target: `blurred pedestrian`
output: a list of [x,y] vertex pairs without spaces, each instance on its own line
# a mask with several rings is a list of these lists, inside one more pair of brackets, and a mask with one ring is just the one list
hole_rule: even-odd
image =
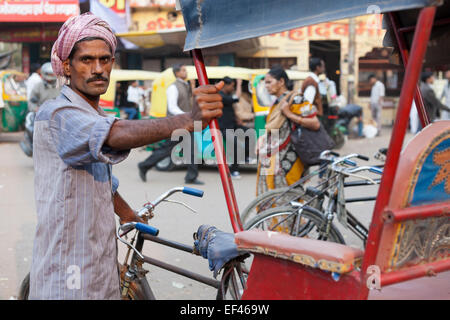
[[[225,141],[227,146],[231,145],[229,139],[233,139],[233,150],[228,150],[227,148],[227,153],[233,152],[233,161],[230,167],[231,176],[233,179],[237,179],[241,178],[239,171],[238,156],[238,139],[234,131],[238,128],[234,108],[234,104],[238,102],[241,95],[241,81],[236,90],[236,80],[226,77],[223,80],[224,82],[224,86],[220,92],[219,92],[222,97],[223,105],[223,115],[218,119],[218,123],[223,137]],[[227,129],[232,131],[227,136]]]
[[[186,113],[191,112],[193,104],[193,100],[191,84],[187,81],[187,68],[182,64],[175,64],[172,68],[176,80],[168,87],[166,92],[167,96],[167,113],[169,117]],[[160,161],[170,156],[173,149],[179,142],[168,139],[158,149],[154,150],[150,156],[142,162],[138,163],[139,175],[142,181],[146,182],[146,173]],[[194,160],[196,153],[195,142],[193,132],[190,135],[190,159],[188,159],[187,168],[187,172],[185,178],[185,183],[190,184],[194,184],[201,185],[205,183],[197,179],[199,174],[197,165]]]
[[316,109],[319,117],[323,116],[323,106],[321,94],[319,88],[319,83],[320,81],[319,76],[325,72],[325,63],[323,59],[316,57],[311,57],[309,61],[309,66],[310,72],[307,78],[303,82],[301,87],[301,91],[305,99],[311,103]]
[[372,115],[372,119],[376,122],[377,126],[377,136],[381,135],[382,119],[382,107],[384,103],[385,91],[385,87],[383,83],[377,79],[377,78],[374,74],[370,74],[368,78],[369,82],[371,85],[370,104],[370,108]]
[[30,70],[31,74],[27,80],[26,79],[27,96],[27,100],[31,99],[30,98],[31,92],[35,84],[36,84],[42,81],[41,72],[41,64],[37,63],[32,63],[31,66]]
[[42,79],[36,83],[30,93],[30,97],[28,101],[28,110],[31,112],[37,112],[39,108],[45,101],[56,98],[59,95],[60,89],[57,85],[57,79],[55,74],[53,71],[52,66],[50,62],[47,62],[42,65],[41,70],[41,75]]
[[[446,80],[444,85],[444,89],[441,96],[441,99],[444,98],[445,104],[448,107],[450,107],[450,70],[447,70],[445,73],[445,78]],[[441,119],[444,120],[450,120],[450,112],[445,110],[442,110],[441,115]]]
[[138,113],[141,107],[142,102],[144,93],[142,89],[139,86],[139,85],[138,81],[134,81],[128,86],[127,93],[128,108],[133,108],[136,110],[131,114],[129,114],[129,118],[127,118],[131,120],[134,119],[138,119]]
[[444,111],[450,111],[450,107],[443,104],[437,98],[432,86],[434,82],[434,77],[433,73],[429,71],[422,72],[421,79],[420,89],[423,99],[425,109],[430,120],[432,122],[439,118],[439,112]]

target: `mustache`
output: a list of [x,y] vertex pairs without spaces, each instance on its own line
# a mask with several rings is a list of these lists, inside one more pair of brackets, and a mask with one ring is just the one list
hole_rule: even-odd
[[108,81],[108,78],[106,78],[102,76],[96,76],[87,80],[87,83],[95,81]]

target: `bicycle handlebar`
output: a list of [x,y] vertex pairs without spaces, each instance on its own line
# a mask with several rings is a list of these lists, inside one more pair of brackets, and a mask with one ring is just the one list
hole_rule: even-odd
[[186,194],[187,194],[198,197],[203,197],[204,192],[201,190],[193,188],[188,187],[184,187],[182,192]]

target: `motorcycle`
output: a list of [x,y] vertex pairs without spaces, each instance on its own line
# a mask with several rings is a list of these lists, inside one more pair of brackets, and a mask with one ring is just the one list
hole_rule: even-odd
[[354,104],[348,104],[343,107],[339,107],[345,103],[344,101],[339,101],[328,105],[324,103],[324,113],[322,121],[327,132],[334,141],[336,149],[340,149],[344,144],[348,137],[362,137],[362,107]]

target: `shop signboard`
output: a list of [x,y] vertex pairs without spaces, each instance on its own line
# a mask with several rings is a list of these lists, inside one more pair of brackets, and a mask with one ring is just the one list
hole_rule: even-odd
[[0,22],[63,22],[72,16],[79,14],[79,4],[78,0],[0,0]]

